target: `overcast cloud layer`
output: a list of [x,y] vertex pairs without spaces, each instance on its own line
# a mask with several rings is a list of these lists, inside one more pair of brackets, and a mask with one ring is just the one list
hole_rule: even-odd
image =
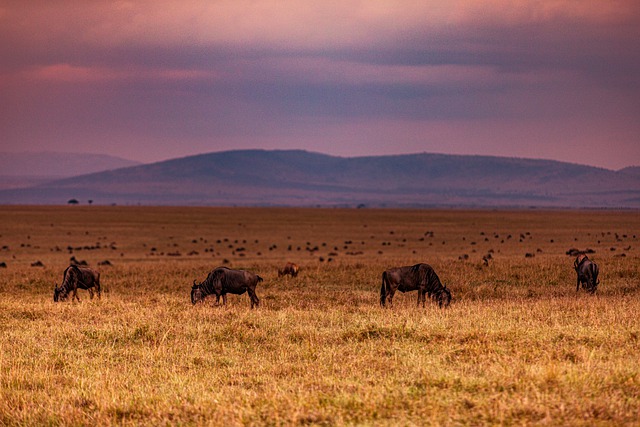
[[50,150],[104,153],[142,161],[153,161],[205,152],[245,148],[300,148],[343,156],[423,152],[495,155],[555,159],[616,169],[640,163],[640,4],[637,0],[349,1],[280,0],[276,1],[0,1],[0,151]]

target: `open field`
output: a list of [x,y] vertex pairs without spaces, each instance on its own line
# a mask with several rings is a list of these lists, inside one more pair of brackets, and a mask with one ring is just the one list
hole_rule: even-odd
[[[485,424],[638,425],[640,418],[640,218],[638,211],[478,211],[103,207],[4,207],[0,207],[0,260],[8,266],[0,269],[0,425],[204,424],[209,425],[480,425]],[[385,268],[429,262],[453,293],[452,306],[442,311],[433,303],[416,309],[417,293],[396,294],[392,310],[379,308],[381,273]],[[229,296],[228,306],[190,305],[190,283],[203,280],[211,269],[221,264],[252,270],[265,278],[257,290],[262,306],[251,311],[248,295]],[[82,302],[53,303],[53,288],[73,255],[101,271],[102,300],[90,300],[86,291],[78,291]],[[599,263],[601,284],[595,297],[575,290],[573,259],[564,253],[571,248],[596,250],[590,258]],[[302,273],[296,278],[277,278],[277,269],[287,261],[299,263]],[[483,266],[482,257],[490,253],[489,266]],[[113,265],[96,267],[107,259]]]

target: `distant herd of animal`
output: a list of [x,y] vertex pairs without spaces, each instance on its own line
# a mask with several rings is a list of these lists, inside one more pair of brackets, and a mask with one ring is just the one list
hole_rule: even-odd
[[[448,288],[442,284],[434,269],[428,264],[420,263],[415,265],[388,269],[383,272],[380,293],[380,304],[384,307],[388,301],[391,307],[395,292],[418,291],[418,304],[424,307],[427,295],[438,303],[439,307],[446,307],[450,304],[452,297]],[[195,279],[191,291],[191,301],[194,305],[204,301],[207,296],[214,294],[218,305],[221,297],[225,305],[227,294],[241,295],[248,292],[252,308],[259,306],[259,299],[256,293],[257,284],[264,280],[253,272],[225,267],[218,267],[211,271],[205,280],[198,284]],[[65,301],[71,294],[71,300],[75,299],[80,300],[77,294],[78,289],[88,290],[91,299],[96,289],[99,299],[101,296],[100,273],[87,266],[72,264],[64,270],[62,284],[54,288],[54,302]],[[576,293],[582,286],[588,293],[595,294],[599,282],[599,268],[585,253],[579,253],[574,262],[574,268],[577,274]],[[278,277],[289,275],[296,278],[300,269],[296,264],[289,262],[283,268],[278,270]]]

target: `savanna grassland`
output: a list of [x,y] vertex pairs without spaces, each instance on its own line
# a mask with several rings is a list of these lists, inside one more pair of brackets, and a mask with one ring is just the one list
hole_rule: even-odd
[[[22,207],[0,207],[0,280],[0,425],[486,425],[638,425],[640,418],[640,215],[635,211],[507,211],[105,207],[92,206]],[[392,308],[380,308],[379,297],[382,270],[419,262],[430,263],[455,297],[449,309],[439,309],[435,303],[416,309],[417,293],[397,294]],[[248,295],[229,296],[228,306],[190,305],[190,286],[218,265],[248,269],[265,278],[257,289],[261,307],[251,311]],[[81,302],[53,303],[53,291],[72,255],[101,271],[102,299],[93,298],[80,289]],[[595,296],[577,290],[570,248],[595,250],[590,257],[600,265],[600,285]],[[278,277],[276,270],[289,260],[301,265],[298,278]],[[481,257],[491,254],[487,267]]]

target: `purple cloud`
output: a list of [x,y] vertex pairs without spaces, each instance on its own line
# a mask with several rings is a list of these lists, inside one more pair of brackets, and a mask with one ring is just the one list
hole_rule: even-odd
[[640,36],[640,13],[633,0],[609,2],[539,1],[495,1],[413,2],[201,2],[94,2],[90,3],[37,1],[0,6],[0,89],[3,150],[52,149],[108,153],[144,161],[233,148],[300,148],[342,155],[402,153],[424,151],[550,158],[615,168],[639,163],[640,58],[635,45]]

